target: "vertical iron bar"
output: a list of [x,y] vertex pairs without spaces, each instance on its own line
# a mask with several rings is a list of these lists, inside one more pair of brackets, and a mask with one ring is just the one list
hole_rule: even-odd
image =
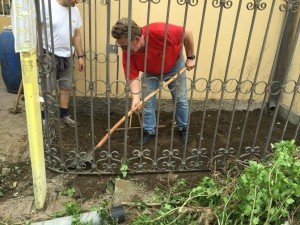
[[[146,25],[147,23],[145,42],[145,54],[144,67],[144,71],[147,72],[147,63],[148,51],[148,47],[149,39],[148,41],[149,31],[150,14],[151,10],[151,1],[148,1],[147,14],[147,20]],[[144,93],[147,87],[146,86],[146,78],[144,75],[142,78],[141,85],[141,90],[142,95],[141,97],[143,102],[145,97],[144,94]],[[141,127],[140,136],[141,140],[140,149],[141,153],[143,150],[143,146],[142,142],[143,134],[143,122],[141,122]],[[155,156],[154,157],[153,165],[153,170],[156,170],[157,166],[156,153],[156,151],[154,151]],[[142,118],[144,118],[144,103],[142,106]],[[140,163],[142,163],[142,159],[140,157]],[[141,120],[143,121],[143,119]]]
[[[189,3],[188,4],[188,1],[186,2],[185,11],[183,25],[183,31],[181,41],[181,47],[180,52],[181,58],[183,55],[184,37],[185,35],[187,19]],[[184,149],[182,157],[182,162],[181,164],[184,169],[186,166],[186,161],[187,143],[187,137],[184,144]],[[180,77],[175,81],[176,83],[176,92],[174,104],[174,108],[176,109],[177,103],[177,99],[179,90],[178,79],[180,79]],[[189,121],[188,119],[187,130],[187,134],[186,134],[188,137],[189,127]],[[173,141],[171,141],[171,143],[172,149],[170,146],[170,150],[174,149],[173,148]],[[175,121],[175,111],[177,110],[174,110],[173,115],[174,120],[172,121]],[[189,119],[190,112],[189,110],[188,113],[188,117]],[[174,127],[174,123],[172,123],[173,129]],[[178,72],[179,74],[180,69],[179,67]],[[174,131],[174,129],[171,130]]]
[[[204,5],[202,11],[202,16],[200,25],[200,29],[199,33],[197,46],[196,59],[194,71],[192,81],[190,97],[189,106],[189,113],[190,111],[191,113],[192,106],[192,102],[193,96],[195,89],[195,84],[198,65],[198,63],[200,56],[200,51],[202,38],[203,32],[203,28],[205,16],[205,12],[207,1],[208,0],[204,0]],[[198,150],[201,150],[201,146],[202,132],[199,138],[199,143]],[[198,164],[199,166],[199,163],[200,157],[198,153],[196,160],[196,164]],[[189,114],[188,121],[190,121],[190,113]],[[188,125],[188,131],[189,129],[190,122]],[[203,125],[202,126],[203,128]]]
[[129,0],[128,7],[128,17],[129,21],[128,25],[127,50],[127,59],[126,78],[126,92],[125,111],[125,123],[124,142],[124,159],[126,162],[127,158],[127,149],[128,123],[128,115],[127,110],[129,105],[129,101],[130,83],[130,79],[129,81],[130,73],[130,64],[131,46],[131,40],[132,38],[131,33],[132,15],[132,0]]
[[[110,77],[110,67],[108,58],[110,53],[109,50],[110,36],[109,38],[110,32],[110,22],[111,4],[111,0],[107,0],[106,2],[107,8],[107,24],[106,31],[107,29],[106,40],[106,89],[107,109],[107,115],[108,139],[108,143],[107,157],[108,163],[107,161],[108,167],[109,168],[111,168],[111,137],[110,133],[111,123],[111,101],[110,96],[111,96]],[[109,154],[110,157],[108,157]]]
[[[212,81],[211,80],[213,70],[214,66],[214,62],[217,49],[219,37],[219,35],[221,24],[223,12],[223,5],[220,0],[220,10],[218,19],[217,30],[215,38],[214,45],[213,53],[210,67],[209,78],[208,82]],[[213,141],[211,149],[211,157],[213,157],[215,150],[215,145],[217,133],[218,123],[219,123],[220,109],[218,114],[216,126],[214,134]],[[207,90],[206,94],[206,98],[208,98],[209,91]]]
[[[93,85],[89,85],[90,97],[90,109],[91,119],[90,117],[91,123],[91,139],[92,137],[91,143],[91,147],[90,151],[92,152],[93,160],[93,164],[94,166],[96,161],[95,156],[95,152],[94,148],[95,144],[94,131],[94,91],[95,86]],[[88,4],[89,20],[89,59],[90,57],[89,66],[89,84],[93,83],[93,79],[92,52],[92,31],[91,27],[92,23],[92,4],[91,0]],[[97,40],[96,35],[97,31],[96,26],[97,23],[96,22],[97,20],[95,18],[95,30],[96,28],[95,35],[95,47],[97,47]],[[97,60],[95,60],[95,69],[97,72]],[[96,7],[96,0],[95,2],[95,9]],[[95,76],[97,76],[97,73],[95,73]],[[85,94],[86,96],[86,91]]]
[[[251,41],[254,24],[255,21],[257,8],[255,6],[254,8],[254,12],[253,12],[251,24],[247,41],[246,48],[244,55],[241,72],[240,73],[238,84],[236,91],[236,93],[234,101],[233,109],[232,113],[231,120],[230,124],[233,124],[236,108],[237,103],[239,95],[240,87],[241,89],[240,85],[243,77],[243,73],[245,68],[245,64],[247,59],[250,42]],[[229,131],[229,135],[231,135],[232,129],[232,127],[230,127]],[[237,155],[240,156],[240,152],[239,149]],[[242,132],[244,132],[243,130]]]
[[[35,0],[36,13],[37,23],[36,22],[37,27],[38,41],[37,46],[38,46],[37,50],[38,60],[39,73],[38,71],[40,82],[40,91],[44,100],[45,100],[44,105],[44,114],[47,119],[46,121],[50,121],[48,111],[48,97],[46,91],[46,82],[44,78],[45,76],[41,76],[40,73],[42,73],[45,75],[44,70],[41,65],[42,56],[44,55],[42,37],[43,36],[42,31],[41,12],[41,8],[43,12],[43,21],[45,21],[45,7],[44,2],[41,2],[42,5],[40,5],[40,1],[39,0]],[[46,128],[43,124],[43,128],[45,132],[46,136],[42,137],[45,139],[50,143],[51,143],[50,138],[50,132],[49,123],[47,123]],[[52,162],[52,149],[50,144],[46,146],[44,145],[45,150],[49,151],[49,162]],[[45,110],[46,107],[46,112]]]
[[[116,75],[116,79],[118,82],[119,78],[119,70],[120,58],[118,53],[119,51],[118,47],[117,49],[117,53],[116,58],[117,56],[116,63],[117,61]],[[118,1],[118,20],[120,19],[121,9],[121,1]],[[116,96],[120,95],[119,94],[119,83],[117,83],[116,88]]]
[[281,138],[281,140],[283,140],[286,130],[289,120],[290,115],[292,111],[296,98],[297,92],[299,87],[300,81],[300,76],[298,76],[298,78],[297,83],[296,83],[294,88],[294,92],[290,105],[287,115],[286,121],[284,127]]
[[[205,0],[204,3],[203,9],[202,12],[202,19],[200,29],[199,37],[203,35],[202,34],[204,26],[206,12],[207,6],[207,0]],[[202,119],[200,134],[199,138],[199,142],[198,149],[201,150],[202,148],[202,140],[204,129],[205,110],[204,108]],[[198,46],[199,49],[201,47],[199,46]],[[196,75],[196,70],[195,73]],[[200,45],[200,43],[198,44]],[[199,55],[199,52],[198,53]]]
[[[69,12],[69,27],[70,47],[70,51],[71,63],[73,67],[72,82],[72,86],[71,90],[73,95],[73,111],[74,119],[77,123],[78,119],[77,121],[76,103],[76,87],[75,76],[74,65],[73,50],[72,39],[73,41],[72,32],[72,22],[71,5],[70,0],[68,1],[69,5],[68,4]],[[79,151],[78,132],[78,128],[76,125],[74,130],[75,134],[75,151],[77,155],[75,156],[78,157],[80,157]],[[77,169],[80,169],[80,165],[77,164]],[[79,160],[76,161],[79,162]],[[79,159],[81,158],[77,158]]]
[[[256,83],[258,76],[258,75],[260,68],[263,55],[264,55],[266,42],[268,36],[271,20],[272,19],[275,2],[273,0],[269,15],[267,26],[265,32],[262,46],[260,54],[256,71],[255,76],[253,82],[252,88],[248,102],[246,114],[244,122],[241,136],[238,151],[238,159],[240,156],[240,154],[244,137],[244,131],[245,131],[248,118],[249,115],[250,105],[252,101],[252,96],[253,98]],[[257,123],[257,127],[259,127],[261,123]],[[256,136],[254,136],[254,140],[256,140]],[[254,147],[254,145],[252,145],[252,150]]]
[[[241,10],[242,0],[240,0],[239,3],[235,20],[234,28],[231,40],[230,49],[227,61],[227,63],[226,67],[224,80],[225,86],[226,88],[226,85],[228,74],[230,64],[231,60],[232,52],[234,46],[236,34],[238,24],[239,20],[240,12]],[[227,136],[227,140],[225,149],[227,150],[229,149],[230,137],[230,132]],[[221,101],[223,100],[224,94],[225,91],[222,89]],[[232,129],[233,124],[231,122],[230,124],[230,128],[228,129]],[[220,113],[218,113],[218,115],[217,119],[219,120]],[[219,112],[221,109],[221,105],[220,103]]]
[[[295,51],[299,39],[300,27],[300,22],[298,19],[298,23],[296,32],[294,37],[292,46],[290,54],[288,56],[287,61],[287,65],[284,74],[285,78],[284,82],[286,82],[287,76],[289,72],[291,65],[292,61]],[[282,100],[283,93],[283,89],[282,89],[279,95],[279,100],[274,111],[273,117],[271,125],[268,136],[267,136],[265,148],[266,151],[264,151],[263,158],[267,157],[266,156],[266,152],[270,143],[271,136],[272,132],[278,112],[281,100]]]
[[[158,96],[158,106],[157,117],[156,126],[155,145],[155,150],[154,161],[157,162],[157,155],[158,137],[158,129],[160,114],[160,109],[161,101],[163,78],[164,68],[166,49],[167,38],[169,23],[169,18],[171,1],[169,0],[168,1],[166,19],[166,23],[164,40],[163,53],[162,58],[162,62],[160,78],[160,82]],[[173,141],[173,134],[171,137],[171,144]]]
[[[52,90],[52,84],[51,79],[53,79],[50,75],[50,73],[55,65],[53,65],[53,62],[55,62],[55,57],[54,52],[55,48],[53,38],[53,32],[52,15],[52,11],[51,0],[48,0],[48,11],[50,20],[49,21],[50,29],[51,47],[52,51],[51,58],[51,69],[48,75],[49,76],[50,84],[50,90]],[[65,149],[63,148],[62,141],[62,134],[60,126],[60,119],[59,121],[60,115],[60,111],[56,109],[56,113],[58,120],[58,124],[59,128],[58,131],[59,143],[59,147],[61,151],[60,157],[62,164],[61,162],[61,166],[64,170],[65,165],[64,162]],[[49,48],[48,37],[46,26],[45,6],[46,5],[42,4],[43,8],[43,19],[44,31],[44,35],[46,47],[46,53],[48,56],[49,52]],[[44,87],[46,87],[46,92],[44,102],[45,100],[45,105],[47,105],[47,110],[48,108],[49,101],[48,98],[48,94],[52,95],[52,93],[47,93],[47,87],[46,80],[42,78],[42,82],[44,82]],[[57,104],[59,101],[57,88],[55,88],[55,98]],[[49,122],[50,114],[49,116],[49,111],[46,110],[46,111],[45,115]],[[59,105],[58,108],[59,110]]]
[[[205,102],[203,116],[203,121],[202,119],[203,125],[205,122],[206,111],[207,107],[208,97],[210,89],[210,83],[212,78],[212,74],[214,67],[214,62],[216,54],[218,44],[219,34],[221,22],[223,10],[223,6],[220,0],[220,11],[218,19],[217,29],[216,34],[214,41],[214,46],[213,51],[210,68],[208,80],[208,83],[207,83],[209,87],[207,87],[206,92]],[[215,138],[214,138],[211,151],[211,158],[213,158],[214,152]]]
[[[85,50],[86,42],[86,33],[87,35],[85,23],[86,17],[85,1],[84,0],[82,1],[83,7],[82,6],[83,10],[83,14],[82,18],[83,28],[83,36],[82,34],[83,40],[83,45]],[[84,84],[84,97],[86,97],[87,89],[86,84]],[[85,69],[84,71],[84,77],[86,81],[87,78],[87,73]],[[86,57],[83,58],[85,63],[87,62]],[[89,63],[91,63],[91,59],[90,58]],[[85,56],[86,52],[86,50],[84,53]],[[90,4],[89,1],[88,4]]]
[[[268,96],[271,95],[272,90],[269,94],[267,93],[268,89],[269,89],[270,91],[272,87],[272,82],[276,67],[276,66],[278,59],[280,48],[282,41],[284,33],[285,28],[287,23],[288,13],[289,13],[287,10],[287,15],[286,15],[282,25],[280,35],[277,46],[276,52],[274,58],[273,63],[270,74],[268,82],[268,85],[271,85],[270,88],[268,88],[266,86],[266,91],[260,112],[259,121],[259,125],[262,118],[263,112],[264,112],[266,107],[267,107],[268,101],[267,99],[271,97]],[[259,131],[259,127],[257,127],[255,135],[256,138]],[[255,139],[253,143],[253,147],[256,142],[256,139]],[[264,147],[263,150],[264,152],[267,151],[266,147],[265,149]],[[264,154],[266,153],[262,153]]]
[[[298,119],[298,124],[295,130],[295,134],[293,139],[296,140],[299,130],[300,126],[300,119]],[[297,89],[298,95],[299,93],[299,86]],[[300,74],[299,75],[300,77]],[[299,81],[299,78],[298,79]]]
[[[94,4],[94,18],[95,16],[94,25],[94,43],[95,47],[94,58],[92,59],[95,59],[95,66],[94,81],[92,80],[90,80],[90,82],[94,82],[95,95],[95,97],[98,90],[97,83],[98,67],[98,63],[97,58],[98,60],[97,39],[97,30],[98,32],[97,25],[98,18],[97,9],[97,1],[95,1]],[[91,52],[91,49],[90,50]]]

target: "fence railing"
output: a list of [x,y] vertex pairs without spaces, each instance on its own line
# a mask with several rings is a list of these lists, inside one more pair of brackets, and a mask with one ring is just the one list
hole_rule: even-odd
[[[299,10],[299,1],[236,1],[128,1],[125,12],[134,13],[133,8],[143,6],[146,13],[145,20],[150,17],[150,8],[160,4],[166,6],[167,18],[169,18],[170,4],[177,4],[185,8],[182,19],[184,27],[190,19],[188,10],[200,14],[195,21],[199,33],[194,34],[198,61],[197,70],[186,79],[189,99],[187,142],[181,143],[178,136],[173,102],[159,95],[157,97],[157,131],[155,137],[149,144],[143,145],[138,143],[141,137],[143,116],[135,114],[130,117],[126,116],[130,106],[130,97],[129,82],[120,75],[120,52],[110,37],[111,22],[112,18],[115,9],[120,11],[121,1],[81,1],[80,5],[84,23],[83,29],[84,57],[87,69],[84,75],[77,75],[72,82],[72,97],[70,104],[73,116],[80,125],[73,128],[60,126],[57,92],[51,95],[42,89],[44,99],[45,121],[44,131],[47,166],[51,169],[61,172],[95,174],[112,174],[119,173],[123,163],[127,164],[129,172],[135,173],[177,171],[199,171],[225,167],[235,159],[244,161],[268,158],[272,152],[271,143],[285,139],[294,139],[300,144],[299,130],[300,126],[299,114],[300,91],[299,82],[300,73],[299,61],[296,56],[299,44],[299,17],[295,17],[294,34],[290,36],[290,42],[282,75],[283,79],[278,81],[274,75],[276,67],[280,62],[281,49],[290,14],[296,14]],[[39,57],[40,73],[41,80],[45,79],[53,68],[52,55],[42,52]],[[99,149],[93,148],[125,114],[125,122],[113,134],[109,134],[107,142]],[[99,24],[99,7],[105,11],[107,27],[103,29]],[[159,93],[169,94],[161,84]],[[276,12],[280,14],[281,20],[274,22]],[[276,98],[271,107],[268,100],[274,97]],[[221,72],[216,73],[217,68],[225,68]],[[214,27],[214,34],[211,31],[210,27]],[[74,65],[78,62],[74,57]],[[143,79],[139,80],[143,87]],[[93,15],[93,9],[98,12]],[[207,21],[213,21],[209,26]]]

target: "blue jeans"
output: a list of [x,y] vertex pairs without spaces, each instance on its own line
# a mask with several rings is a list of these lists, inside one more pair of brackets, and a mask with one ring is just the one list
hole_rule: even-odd
[[[174,81],[169,84],[168,87],[172,96],[173,102],[174,104],[176,99],[176,118],[179,131],[180,130],[187,127],[188,117],[188,103],[187,92],[186,77],[186,73],[184,72]],[[156,126],[156,116],[155,112],[156,106],[156,95],[144,103],[144,111],[143,124],[144,130],[154,135]],[[159,87],[160,75],[156,75],[150,74],[144,72],[142,75],[142,79],[146,82],[146,88],[143,89],[143,96],[144,98],[154,91]],[[184,57],[180,57],[174,66],[168,73],[163,75],[163,80],[166,81],[168,80],[180,71],[185,65],[183,58]]]

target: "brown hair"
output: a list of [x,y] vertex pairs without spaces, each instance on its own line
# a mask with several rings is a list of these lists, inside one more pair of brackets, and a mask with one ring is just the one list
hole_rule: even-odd
[[[112,27],[111,34],[115,39],[120,39],[124,37],[127,38],[128,36],[128,28],[129,22],[130,22],[128,18],[123,18],[119,20],[118,20],[114,26]],[[136,36],[140,37],[142,34],[141,28],[137,25],[135,21],[131,20],[131,40],[133,40]]]

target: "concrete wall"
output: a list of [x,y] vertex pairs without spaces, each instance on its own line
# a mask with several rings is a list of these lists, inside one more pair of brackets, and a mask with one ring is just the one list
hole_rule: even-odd
[[[294,93],[295,82],[297,82],[300,77],[300,39],[299,37],[296,43],[295,50],[291,49],[292,47],[292,42],[289,47],[290,49],[290,53],[292,54],[292,58],[289,71],[287,80],[288,80],[281,102],[281,106],[282,106],[281,110],[282,114],[290,117],[290,121],[294,123],[298,123],[299,122],[300,112],[300,88],[298,88]],[[299,9],[297,15],[294,19],[295,23],[293,27],[293,36],[291,39],[296,35],[297,35],[297,25],[299,24],[300,16],[300,11]],[[288,116],[288,108],[292,108],[292,112]]]
[[[262,10],[257,10],[250,43],[248,43],[249,34],[254,10],[247,9],[248,4],[253,1],[242,1],[238,24],[228,70],[226,87],[228,91],[223,95],[224,101],[231,101],[236,97],[235,88],[238,80],[244,81],[241,87],[243,93],[238,95],[238,101],[248,103],[252,82],[258,83],[255,88],[256,92],[251,98],[252,104],[258,105],[263,101],[265,89],[272,72],[273,65],[286,12],[278,9],[284,5],[284,1],[275,1],[274,9],[264,47],[263,45],[269,17],[273,1],[261,1],[266,3],[266,8]],[[189,79],[196,79],[196,90],[193,94],[193,98],[203,100],[206,96],[205,86],[208,79],[213,80],[208,96],[209,100],[219,100],[221,96],[221,86],[224,81],[232,37],[238,6],[238,1],[233,1],[232,7],[223,10],[221,25],[218,41],[215,41],[220,7],[213,7],[212,3],[221,1],[207,1],[207,7],[203,23],[201,42],[199,42],[200,26],[202,22],[203,5],[205,1],[198,1],[197,6],[189,6],[187,12],[187,21],[186,26],[193,31],[195,43],[195,54],[199,46],[199,53],[196,74],[194,71],[188,72]],[[105,96],[106,67],[105,58],[107,32],[119,17],[128,17],[128,1],[111,1],[109,27],[107,19],[107,6],[99,4],[92,5],[90,12],[87,4],[79,5],[85,22],[83,32],[85,47],[89,54],[91,48],[92,54],[98,54],[98,60],[87,61],[87,69],[85,74],[76,74],[79,79],[78,84],[82,93],[89,95],[87,80],[91,79],[96,82],[98,96]],[[109,76],[113,95],[117,95],[116,90],[117,83],[112,83],[117,80],[125,82],[122,65],[117,66],[117,57],[111,53],[109,57]],[[168,1],[156,0],[156,4],[150,4],[149,22],[167,21]],[[132,17],[141,27],[147,23],[148,1],[132,1]],[[169,23],[183,26],[186,7],[177,3],[182,1],[170,1],[171,5],[169,9]],[[289,78],[297,81],[300,70],[300,53],[298,44],[290,67]],[[290,107],[292,99],[291,93],[285,93],[281,100],[282,109]],[[300,115],[300,98],[298,93],[292,106],[294,115]],[[124,83],[118,82],[118,93],[123,93]],[[163,92],[163,98],[169,99],[171,95],[167,92]],[[109,35],[109,44],[114,44],[115,40]],[[299,21],[299,9],[297,18],[295,24]],[[214,55],[213,51],[215,46],[218,47]],[[120,60],[122,56],[119,48]]]
[[[260,103],[264,97],[263,93],[270,76],[284,18],[286,13],[278,10],[283,1],[276,1],[268,35],[267,34],[265,46],[262,50],[265,33],[271,8],[271,1],[266,1],[267,5],[264,10],[257,10],[252,36],[247,49],[250,28],[253,17],[253,10],[247,9],[247,4],[253,1],[242,1],[239,19],[227,76],[227,91],[223,97],[225,101],[232,101],[236,96],[235,92],[237,80],[245,81],[241,87],[244,94],[239,94],[238,98],[239,102],[247,102],[250,96],[249,91],[254,80],[260,84],[256,86],[256,94],[251,97],[254,103]],[[220,26],[218,41],[215,41],[217,29],[218,18],[220,14],[220,7],[213,7],[212,3],[221,1],[207,1],[207,8],[203,22],[202,17],[204,1],[198,1],[197,6],[189,6],[187,12],[185,6],[178,3],[184,1],[170,1],[169,16],[169,23],[183,25],[186,11],[187,13],[187,21],[186,26],[193,31],[195,43],[195,54],[199,50],[197,71],[188,72],[189,80],[196,79],[196,90],[193,94],[193,98],[203,100],[206,96],[205,86],[208,79],[213,80],[208,96],[209,100],[218,100],[221,96],[221,86],[224,81],[226,69],[235,20],[237,14],[238,2],[234,0],[232,7],[223,10],[222,20]],[[110,34],[110,27],[121,17],[128,17],[128,0],[122,1],[111,1],[109,22],[107,18],[109,8],[101,1],[92,1],[90,6],[85,3],[80,3],[79,6],[84,23],[82,30],[83,42],[87,56],[85,73],[76,73],[76,85],[79,95],[89,95],[89,81],[95,82],[97,97],[105,97],[106,83],[106,58],[107,34],[110,45],[114,45],[115,41]],[[112,94],[123,93],[125,80],[120,56],[119,65],[115,54],[109,54],[109,72]],[[151,3],[149,13],[150,22],[167,21],[168,1],[154,0],[157,4]],[[141,27],[147,23],[148,1],[137,1],[132,1],[132,17]],[[288,78],[297,81],[300,71],[300,61],[299,40],[295,51]],[[289,108],[292,98],[291,94],[285,93],[281,101],[283,108]],[[300,115],[300,99],[298,93],[292,107],[296,115]],[[10,17],[0,16],[0,28],[10,25]],[[204,26],[202,31],[201,42],[199,42],[200,26],[202,22]],[[169,99],[171,95],[167,92],[163,92],[163,98]],[[97,55],[97,60],[88,58]],[[217,49],[214,56],[214,46]],[[258,61],[262,53],[261,62]],[[122,55],[119,48],[118,54]],[[298,9],[298,20],[300,14]]]
[[[217,24],[220,8],[216,8],[212,6],[211,1],[208,1],[206,15],[204,21],[203,35],[201,39],[196,75],[193,70],[187,74],[191,80],[194,76],[198,79],[217,79],[224,80],[226,68],[235,19],[238,5],[235,0],[232,7],[223,11],[223,15],[217,43],[217,50],[215,54],[213,68],[211,66],[217,28]],[[262,50],[262,44],[270,10],[270,3],[265,10],[258,11],[249,47],[247,56],[245,56],[247,42],[253,10],[246,10],[246,1],[243,1],[235,41],[233,48],[227,79],[246,80],[253,81],[256,74],[259,57]],[[90,48],[94,52],[105,54],[107,29],[107,6],[99,4],[92,8],[91,13],[89,13],[88,4],[80,5],[85,23],[83,32],[86,50]],[[275,9],[265,47],[263,51],[263,55],[257,81],[268,82],[269,77],[273,63],[281,29],[285,13],[278,11],[280,1],[276,1]],[[199,1],[197,5],[188,9],[187,23],[187,27],[193,30],[195,42],[195,54],[197,50],[201,21],[202,19],[203,1]],[[106,67],[105,63],[100,63],[95,60],[90,65],[88,60],[86,75],[81,74],[77,74],[78,77],[90,77],[94,79],[106,80]],[[137,1],[133,1],[132,14],[132,18],[141,26],[145,25],[147,21],[147,16],[148,4]],[[151,4],[150,15],[150,22],[162,21],[166,21],[167,11],[167,1],[158,1],[158,4]],[[185,10],[185,5],[180,5],[175,1],[171,1],[169,20],[170,24],[183,25]],[[118,20],[118,7],[119,1],[111,1],[111,6],[110,27]],[[215,80],[212,84],[212,91],[208,97],[211,99],[219,99],[220,95],[221,81]],[[117,79],[117,64],[112,62],[110,65],[110,76],[111,82]],[[121,6],[120,17],[128,17],[128,1],[121,1]],[[194,92],[194,98],[205,99],[205,92]],[[202,90],[207,83],[198,81],[196,84],[198,90]],[[224,98],[229,100],[235,98],[235,93],[225,93]],[[120,63],[119,70],[119,79],[124,81],[124,73]],[[264,95],[253,95],[253,101],[262,101]],[[228,89],[234,90],[236,87],[236,82],[228,82]],[[242,87],[246,93],[248,91],[250,82],[246,82]],[[250,94],[244,94],[239,96],[240,100],[247,100]],[[258,85],[257,89],[261,91],[264,89],[265,85]],[[109,36],[110,44],[114,44],[115,40]],[[117,56],[111,55],[109,60],[114,61]],[[169,92],[162,95],[166,98],[170,98]],[[89,14],[91,17],[91,24],[89,24]],[[89,40],[89,33],[93,34]],[[94,73],[97,66],[97,74]],[[118,54],[122,55],[120,49]],[[243,62],[245,66],[242,68]]]

